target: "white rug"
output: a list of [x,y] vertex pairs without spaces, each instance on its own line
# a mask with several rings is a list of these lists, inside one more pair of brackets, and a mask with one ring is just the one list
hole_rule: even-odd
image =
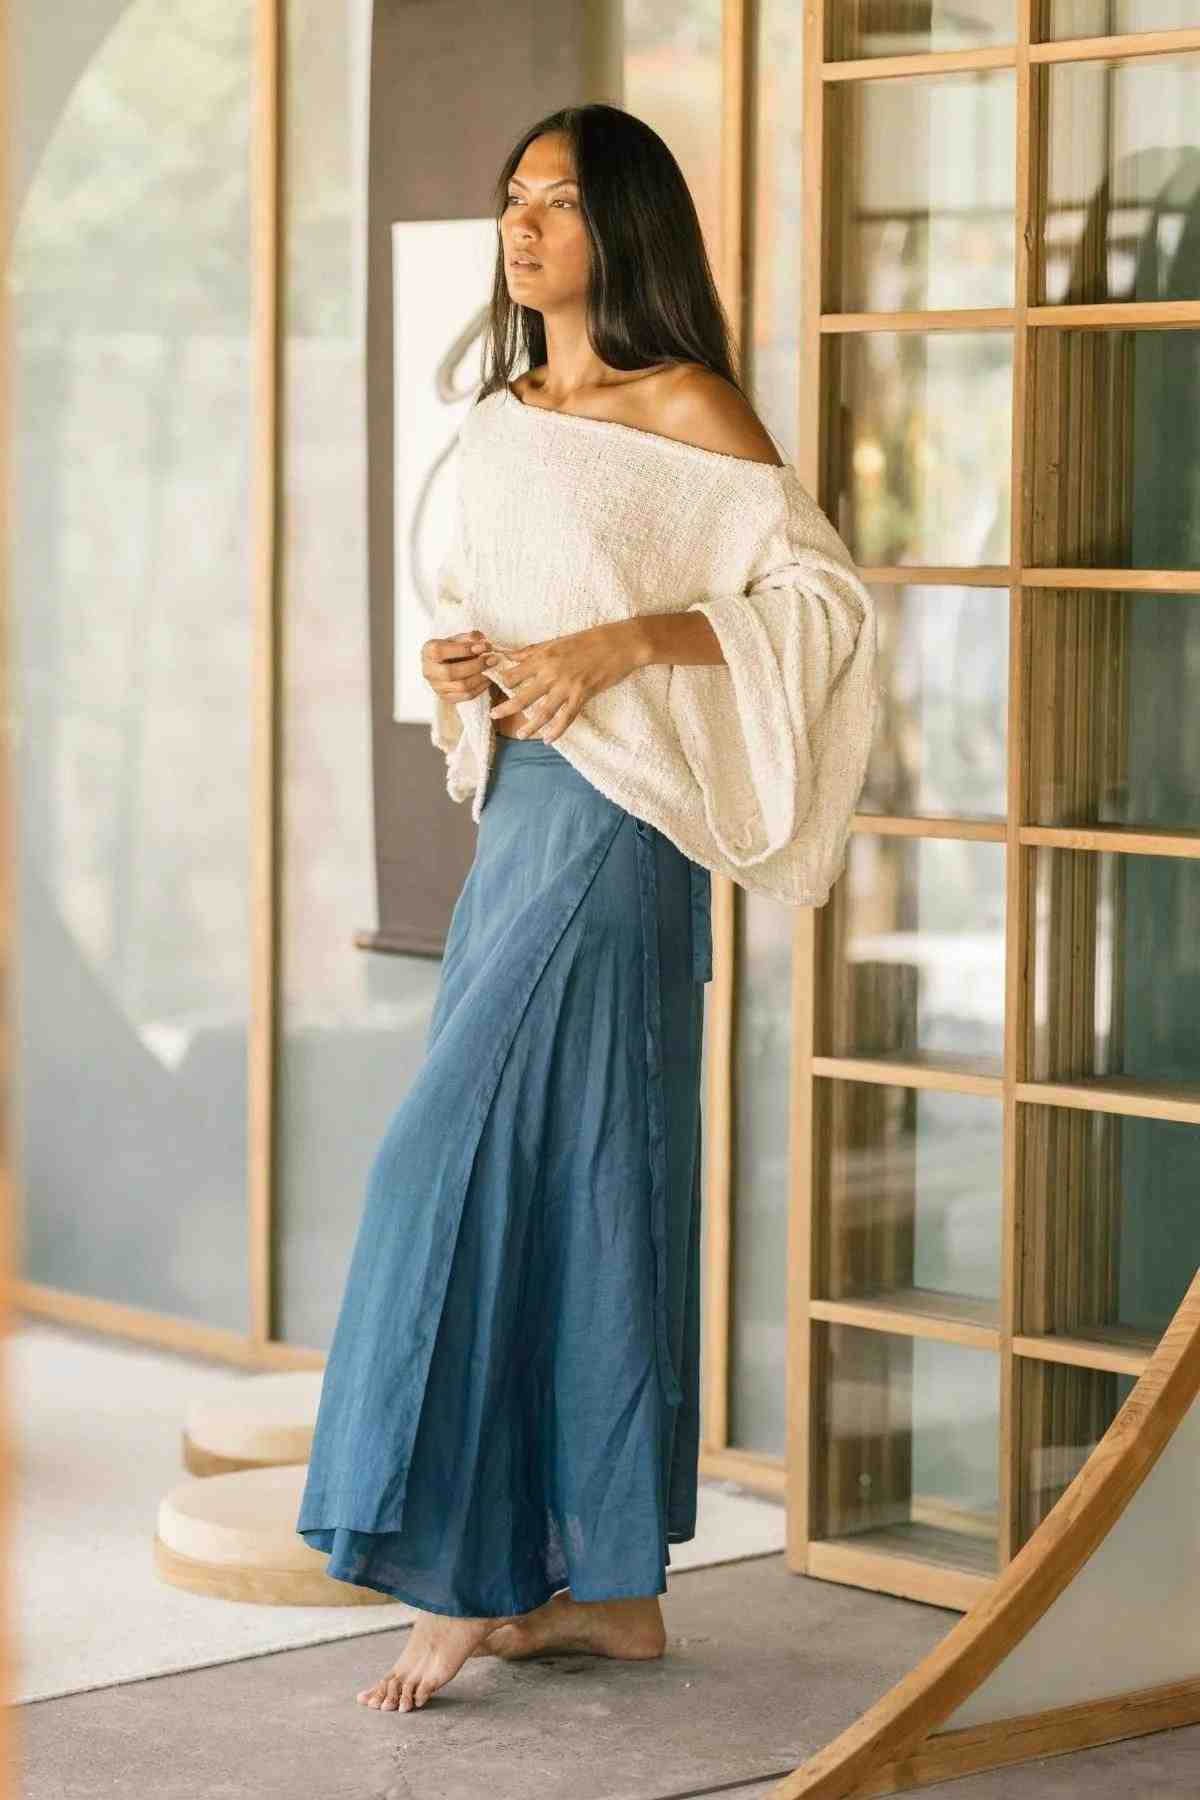
[[[394,1628],[417,1616],[402,1602],[347,1608],[274,1607],[194,1595],[162,1583],[153,1569],[152,1544],[161,1494],[188,1477],[181,1460],[181,1427],[191,1397],[229,1376],[212,1364],[31,1322],[14,1328],[7,1341],[9,1394],[19,1443],[19,1496],[10,1556],[19,1619],[10,1702],[22,1703]],[[786,1542],[784,1505],[724,1481],[706,1481],[700,1487],[697,1537],[673,1549],[669,1579],[683,1570],[783,1551]]]

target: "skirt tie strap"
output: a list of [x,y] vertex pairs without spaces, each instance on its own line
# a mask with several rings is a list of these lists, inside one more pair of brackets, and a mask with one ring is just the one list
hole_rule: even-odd
[[658,930],[656,836],[654,828],[633,814],[637,849],[642,922],[645,1032],[646,1036],[648,1133],[651,1180],[651,1228],[655,1261],[655,1321],[658,1370],[665,1405],[679,1406],[683,1398],[671,1353],[668,1319],[667,1154],[662,1047],[662,1019]]

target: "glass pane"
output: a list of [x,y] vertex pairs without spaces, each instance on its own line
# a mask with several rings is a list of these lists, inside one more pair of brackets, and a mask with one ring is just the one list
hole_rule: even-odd
[[817,1141],[829,1145],[829,1164],[823,1171],[818,1215],[827,1220],[813,1291],[829,1299],[878,1298],[909,1310],[993,1325],[998,1323],[1002,1122],[1000,1101],[975,1096],[817,1079]]
[[[680,166],[694,200],[712,261],[717,266],[721,211],[722,23],[721,0],[690,0],[685,7],[662,0],[629,0],[624,4],[605,7],[607,32],[623,33],[623,53],[620,70],[624,93],[613,96],[613,102],[636,114],[664,138]],[[548,43],[554,35],[554,14],[546,14],[542,20]]]
[[757,80],[754,87],[754,180],[750,197],[752,277],[749,299],[751,335],[748,373],[754,406],[787,460],[796,460],[801,402],[799,326],[804,263],[803,160],[803,33],[798,28],[793,0],[761,0],[757,10]]
[[[833,484],[831,517],[856,561],[864,565],[942,564],[968,566],[1008,563],[1011,438],[1012,344],[1010,332],[881,332],[830,335],[826,343],[831,407],[827,465]],[[839,417],[850,442],[838,442]]]
[[[737,1099],[733,1112],[732,1237],[730,1253],[729,1442],[737,1447],[782,1458],[786,1451],[786,1365],[791,1024],[791,972],[794,911],[739,887],[734,891],[736,980],[732,1078]],[[803,38],[789,0],[763,0],[756,15],[757,80],[754,93],[755,178],[752,205],[751,345],[747,371],[753,403],[786,457],[795,459],[800,405],[799,324],[804,245],[801,183]],[[709,1057],[712,1033],[705,1031],[704,1054]]]
[[999,1400],[998,1355],[937,1341],[912,1338],[830,1323],[813,1323],[818,1439],[826,1452],[817,1472],[816,1537],[852,1538],[856,1547],[892,1553],[991,1575],[997,1568]]
[[1200,1263],[1200,1127],[1184,1123],[1040,1106],[1022,1106],[1025,1255],[1031,1264],[1023,1301],[1023,1331],[1072,1335],[1151,1347],[1174,1316]]
[[1038,566],[1200,569],[1200,330],[1180,330],[1041,329],[1032,333],[1030,513],[1028,565]]
[[417,958],[370,955],[354,945],[354,933],[377,919],[372,832],[366,526],[364,300],[366,110],[369,0],[343,0],[336,30],[324,32],[318,0],[305,0],[287,10],[285,151],[283,499],[288,525],[283,540],[283,681],[286,704],[282,736],[279,1115],[275,1234],[277,1335],[289,1342],[325,1349],[332,1333],[344,1270],[360,1214],[369,1161],[421,1058],[439,964]]
[[[1039,299],[1056,304],[1194,299],[1200,294],[1200,162],[1197,121],[1200,111],[1200,52],[1174,56],[1050,65],[1043,72],[1048,85],[1047,208],[1036,289]],[[1192,0],[1190,25],[1200,19]]]
[[1039,1361],[1020,1357],[1016,1358],[1018,1415],[1022,1423],[1021,1438],[1023,1446],[1017,1501],[1018,1549],[1042,1522],[1091,1455],[1136,1384],[1135,1376]]
[[828,186],[826,231],[831,250],[824,310],[849,312],[1011,306],[1014,299],[1015,78],[1011,69],[830,85],[826,96],[828,153],[838,178]]
[[1052,41],[1093,36],[1105,36],[1157,30],[1194,28],[1197,23],[1196,0],[1043,0],[1046,23],[1042,41]]
[[1033,1080],[1054,1080],[1114,1076],[1159,1083],[1200,1081],[1200,967],[1195,950],[1200,938],[1200,860],[1039,848],[1034,853],[1034,922],[1031,1055]]
[[849,840],[846,872],[822,910],[820,959],[824,974],[816,1030],[817,1048],[826,1054],[934,1062],[999,1075],[1002,1061],[1004,1002],[1004,845],[970,840],[926,839],[856,832]]
[[979,587],[875,585],[882,710],[858,810],[892,816],[1003,817],[1006,805],[1006,721],[1008,690],[1008,590]]
[[733,1071],[734,1106],[729,1411],[731,1443],[741,1448],[782,1457],[786,1451],[787,1273],[790,1163],[791,968],[795,910],[761,896],[740,890],[736,896],[736,967]]
[[1198,596],[1107,591],[1068,590],[1029,592],[1026,611],[1031,723],[1029,750],[1031,819],[1043,825],[1108,824],[1183,830],[1200,829],[1200,605]]
[[949,0],[931,0],[916,7],[907,0],[838,0],[826,6],[828,58],[832,60],[937,52],[1010,44],[1016,39],[1015,0],[974,0],[969,8]]
[[14,368],[12,429],[24,478],[15,490],[12,564],[17,842],[16,1060],[22,1082],[16,1154],[24,1197],[22,1273],[28,1280],[234,1330],[247,1329],[246,1063],[248,1002],[251,660],[249,519],[251,419],[249,207],[251,8],[242,0],[106,9],[22,8],[17,34],[27,66],[39,72],[20,94],[12,168],[18,172],[10,269]]

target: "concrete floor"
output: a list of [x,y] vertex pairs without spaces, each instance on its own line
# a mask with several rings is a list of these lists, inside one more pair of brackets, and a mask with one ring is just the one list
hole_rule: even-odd
[[[790,1574],[779,1555],[673,1575],[663,1605],[670,1641],[661,1663],[624,1664],[573,1654],[512,1664],[493,1658],[473,1660],[419,1712],[382,1714],[356,1705],[354,1693],[389,1668],[403,1647],[406,1630],[314,1646],[36,1703],[15,1710],[26,1800],[298,1800],[668,1800],[713,1794],[760,1800],[779,1777],[840,1732],[940,1640],[961,1615]],[[1200,1794],[1200,1726],[922,1790],[956,1800],[1029,1800],[1087,1795],[1087,1800],[1190,1800]]]

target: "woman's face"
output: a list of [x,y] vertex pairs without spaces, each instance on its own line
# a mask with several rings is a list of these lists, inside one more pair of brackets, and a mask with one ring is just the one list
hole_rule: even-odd
[[[546,133],[530,141],[508,183],[508,195],[500,225],[509,295],[513,301],[544,312],[583,302],[587,290],[589,251],[569,141],[562,133]],[[528,259],[529,267],[514,259]]]

